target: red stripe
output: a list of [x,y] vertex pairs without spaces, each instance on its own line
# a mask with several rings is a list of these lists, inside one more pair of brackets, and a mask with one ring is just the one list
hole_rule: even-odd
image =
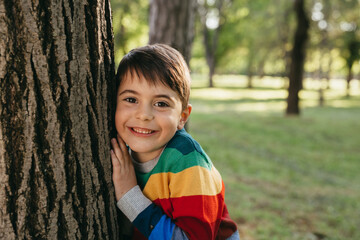
[[221,220],[221,221],[217,235],[216,240],[224,240],[231,236],[236,230],[237,232],[237,226],[235,222],[230,218],[227,208],[227,207],[225,204],[223,214]]
[[203,195],[180,197],[181,198],[163,199],[157,199],[153,202],[157,205],[160,206],[167,215],[173,219],[186,216],[191,216],[195,217],[204,222],[213,222],[221,216],[223,211],[224,203],[223,197],[219,194],[214,196],[201,196]]
[[[190,196],[168,199],[157,199],[153,202],[163,209],[163,210],[175,223],[178,226],[187,233],[190,239],[215,239],[219,234],[218,239],[222,239],[231,235],[236,229],[236,225],[229,217],[224,201],[224,187],[221,192],[214,196],[206,196],[200,195],[194,196]],[[222,229],[218,228],[222,225]]]

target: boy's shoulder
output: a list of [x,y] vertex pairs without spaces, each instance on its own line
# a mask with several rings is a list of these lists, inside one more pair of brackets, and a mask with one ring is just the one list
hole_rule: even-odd
[[184,129],[177,131],[173,138],[169,141],[161,156],[159,160],[160,166],[163,171],[175,173],[179,172],[191,167],[197,166],[204,167],[210,170],[212,166],[211,160],[206,154],[198,142],[193,139],[191,135],[187,133]]
[[181,129],[176,132],[174,136],[168,143],[166,147],[167,148],[175,149],[180,152],[184,155],[186,155],[194,151],[198,152],[199,153],[204,153],[204,152],[199,143],[195,140],[192,137],[189,133],[187,133],[185,129]]

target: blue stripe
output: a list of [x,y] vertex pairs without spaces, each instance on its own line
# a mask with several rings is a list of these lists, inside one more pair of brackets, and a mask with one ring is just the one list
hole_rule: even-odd
[[163,215],[160,220],[151,233],[150,237],[149,235],[149,240],[171,240],[172,238],[173,231],[175,227],[175,225],[171,220],[170,218],[165,215]]
[[143,211],[137,216],[133,222],[133,224],[142,234],[148,238],[153,230],[155,226],[157,226],[162,216],[165,216],[160,208],[153,203],[150,205]]
[[240,240],[239,232],[236,230],[230,237],[225,240]]

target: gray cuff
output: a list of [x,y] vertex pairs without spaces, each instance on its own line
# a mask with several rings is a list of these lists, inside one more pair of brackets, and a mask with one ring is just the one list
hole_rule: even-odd
[[150,205],[153,203],[149,200],[149,199],[144,196],[139,186],[137,185],[130,190],[117,202],[117,206],[125,215],[132,223],[138,215]]

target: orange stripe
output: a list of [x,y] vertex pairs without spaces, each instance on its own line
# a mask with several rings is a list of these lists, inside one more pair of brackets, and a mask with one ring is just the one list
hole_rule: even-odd
[[211,196],[216,195],[220,193],[222,189],[222,182],[221,177],[219,173],[213,166],[210,172],[208,169],[199,166],[195,166],[186,169],[178,173],[161,173],[153,174],[149,179],[147,183],[144,188],[143,193],[151,200],[169,198],[176,198],[185,196],[202,195],[206,195]]

